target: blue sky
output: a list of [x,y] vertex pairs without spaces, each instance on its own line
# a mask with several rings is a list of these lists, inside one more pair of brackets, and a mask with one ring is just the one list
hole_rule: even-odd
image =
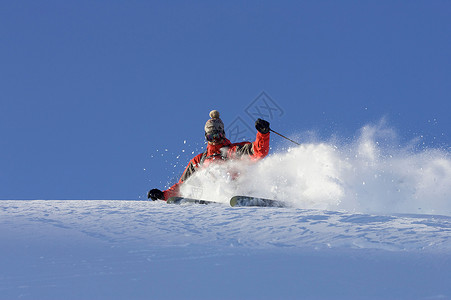
[[[274,130],[302,140],[305,132],[313,131],[323,140],[335,135],[351,140],[363,125],[385,118],[405,142],[422,135],[427,147],[449,147],[451,84],[451,1],[141,1],[1,1],[0,9],[0,199],[140,199],[149,188],[161,187],[179,176],[193,152],[198,153],[203,145],[203,127],[211,109],[219,110],[226,125],[239,121],[252,128],[254,122],[248,113],[269,104],[275,114],[268,117]],[[273,145],[285,143],[274,136]]]

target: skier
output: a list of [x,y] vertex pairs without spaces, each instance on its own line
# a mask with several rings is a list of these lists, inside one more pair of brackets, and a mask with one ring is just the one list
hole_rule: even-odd
[[157,189],[153,189],[148,192],[148,199],[157,200],[166,200],[171,197],[180,196],[180,187],[198,168],[207,166],[211,163],[231,159],[236,159],[244,156],[248,156],[252,159],[260,159],[264,157],[268,154],[269,150],[270,129],[269,122],[258,118],[254,125],[258,131],[254,142],[249,142],[231,143],[225,136],[224,125],[217,110],[214,110],[209,113],[211,119],[208,120],[205,125],[205,135],[207,142],[207,150],[203,153],[196,155],[188,164],[178,182],[168,189],[164,191]]

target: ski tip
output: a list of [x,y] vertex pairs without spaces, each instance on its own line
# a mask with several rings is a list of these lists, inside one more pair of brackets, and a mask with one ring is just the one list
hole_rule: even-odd
[[233,196],[230,200],[230,206],[233,207],[237,205],[239,196]]

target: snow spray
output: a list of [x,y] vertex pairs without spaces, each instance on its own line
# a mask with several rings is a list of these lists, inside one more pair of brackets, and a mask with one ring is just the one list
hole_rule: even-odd
[[363,127],[358,138],[349,143],[332,142],[308,143],[273,153],[264,159],[257,162],[247,160],[233,161],[208,167],[197,172],[184,184],[181,191],[184,196],[226,202],[234,195],[248,195],[285,201],[294,207],[306,209],[335,210],[369,213],[409,213],[451,215],[451,158],[447,151],[439,149],[414,150],[413,147],[400,147],[396,142],[396,132],[381,125]]

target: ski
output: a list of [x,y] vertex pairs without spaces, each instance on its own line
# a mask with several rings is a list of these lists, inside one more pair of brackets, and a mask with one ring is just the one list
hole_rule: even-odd
[[170,197],[166,202],[169,204],[183,204],[187,203],[198,204],[206,204],[204,205],[217,203],[219,202],[204,200],[190,198],[180,197]]
[[238,206],[236,207],[243,206],[249,206],[270,207],[286,207],[287,205],[283,202],[281,201],[262,198],[246,196],[233,196],[230,201],[230,205],[233,207]]
[[[235,196],[230,199],[230,206],[235,207],[253,206],[254,207],[287,207],[286,203],[282,201],[268,199],[256,197],[244,196]],[[205,204],[203,205],[212,204],[220,204],[220,202],[190,198],[180,197],[170,197],[166,202],[169,204]]]

